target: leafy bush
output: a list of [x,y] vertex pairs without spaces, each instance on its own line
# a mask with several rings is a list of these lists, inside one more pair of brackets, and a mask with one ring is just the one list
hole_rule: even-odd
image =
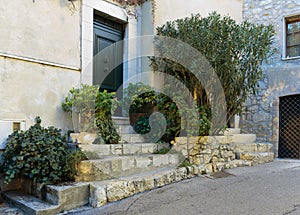
[[68,173],[67,178],[64,179],[68,180],[73,181],[76,175],[77,175],[77,171],[79,163],[83,160],[87,160],[88,159],[85,153],[84,153],[79,149],[76,150],[72,152],[67,155],[66,160],[65,172]]
[[[162,26],[157,28],[157,35],[164,36],[177,39],[190,45],[204,55],[217,74],[223,87],[227,105],[228,121],[235,114],[240,113],[243,104],[250,93],[256,93],[258,88],[258,82],[262,77],[262,62],[268,58],[274,51],[272,44],[275,33],[273,26],[256,25],[248,22],[238,23],[228,16],[222,17],[215,12],[204,18],[199,15],[193,15],[189,17],[168,22]],[[154,71],[166,73],[175,77],[182,83],[184,83],[197,101],[198,106],[210,105],[210,95],[207,95],[204,88],[196,77],[181,65],[173,61],[166,59],[153,57],[151,60],[151,65]],[[175,46],[173,51],[169,46],[167,51],[165,46],[158,41],[155,45],[155,50],[159,53],[170,52],[179,53],[180,47]]]
[[[69,113],[75,112],[79,114],[79,119],[80,119],[78,123],[79,127],[79,131],[84,131],[88,132],[93,133],[99,132],[100,135],[106,143],[118,143],[120,138],[115,129],[114,128],[111,118],[112,114],[111,112],[115,110],[117,106],[117,102],[115,98],[115,93],[111,93],[106,91],[100,92],[98,86],[81,85],[83,86],[80,89],[72,88],[69,93],[62,105],[63,110]],[[70,117],[74,117],[74,113],[73,115]]]
[[96,119],[96,124],[99,130],[99,132],[105,143],[112,144],[117,144],[120,139],[120,137],[115,129],[111,118],[112,116],[112,109],[114,110],[116,107],[116,100],[114,100],[115,94],[116,93],[110,93],[106,91],[102,91],[104,92],[100,92],[97,94],[96,103],[95,115]]
[[41,119],[36,116],[36,124],[32,126],[26,131],[16,131],[8,136],[6,148],[3,154],[4,164],[3,162],[2,170],[4,173],[6,183],[10,182],[12,179],[17,177],[22,178],[29,178],[36,182],[51,183],[61,181],[68,177],[68,172],[65,168],[68,151],[66,140],[59,129],[53,127],[45,128],[41,126]]
[[139,117],[137,120],[137,121],[133,126],[134,131],[138,133],[139,134],[148,134],[146,133],[150,132],[151,128],[149,122],[149,116],[142,116],[144,117]]
[[[83,84],[81,88],[78,89],[73,87],[69,92],[69,95],[65,97],[65,99],[63,103],[62,102],[62,107],[64,111],[69,113],[72,114],[72,117],[78,117],[78,122],[75,124],[78,124],[78,127],[76,132],[81,131],[79,132],[83,131],[93,133],[96,131],[95,120],[94,115],[95,117],[95,101],[97,96],[99,92],[99,88],[96,86],[91,86]],[[72,120],[75,121],[75,119]]]
[[[140,82],[139,83],[133,84],[134,83],[129,83],[128,87],[124,89],[124,96],[120,104],[123,108],[125,112],[126,115],[129,115],[131,113],[148,112],[149,114],[152,110],[152,106],[153,108],[156,104],[156,101],[157,97],[156,93],[151,87]],[[129,108],[129,113],[128,110],[125,110]]]
[[[176,94],[171,98],[165,94],[173,90],[170,85],[165,85],[161,92],[163,93],[157,93],[149,86],[139,83],[137,84],[129,84],[128,88],[125,89],[126,94],[124,94],[130,98],[125,97],[123,103],[127,105],[131,104],[130,111],[139,111],[139,108],[145,105],[150,103],[153,107],[145,116],[139,117],[133,125],[135,131],[140,134],[146,134],[150,132],[149,117],[154,109],[164,115],[167,122],[166,130],[160,141],[165,142],[169,142],[175,138],[175,137],[179,136],[180,132],[184,132],[180,135],[199,135],[203,136],[209,134],[210,126],[210,117],[209,106],[205,107],[200,106],[198,114],[193,112],[195,112],[185,105],[188,102],[185,95],[178,95]],[[193,126],[199,126],[199,133],[191,134],[189,130]],[[182,110],[179,109],[173,100],[176,95],[176,101],[182,103]],[[182,115],[185,114],[186,120],[185,124],[182,124]]]

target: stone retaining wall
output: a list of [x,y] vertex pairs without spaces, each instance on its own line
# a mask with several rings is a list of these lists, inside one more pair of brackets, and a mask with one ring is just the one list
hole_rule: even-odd
[[228,136],[208,136],[204,137],[190,137],[192,138],[182,137],[176,138],[176,142],[173,147],[173,149],[180,152],[187,158],[188,158],[192,165],[196,165],[202,173],[207,173],[220,171],[221,169],[226,168],[236,167],[238,165],[234,162],[235,158],[235,148],[232,142],[232,137]]

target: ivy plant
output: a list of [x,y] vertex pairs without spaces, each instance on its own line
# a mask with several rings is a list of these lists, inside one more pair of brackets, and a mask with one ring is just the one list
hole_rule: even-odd
[[16,131],[10,135],[7,140],[7,144],[3,156],[4,161],[1,168],[4,174],[6,183],[10,182],[14,178],[29,178],[36,182],[47,183],[53,183],[61,181],[68,177],[68,171],[65,170],[66,163],[66,159],[68,152],[66,138],[61,134],[61,130],[54,127],[45,128],[41,126],[41,121],[40,117],[36,117],[36,123],[26,131]]

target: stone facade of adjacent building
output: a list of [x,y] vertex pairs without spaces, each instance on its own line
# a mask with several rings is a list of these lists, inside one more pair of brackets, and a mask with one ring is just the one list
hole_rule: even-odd
[[260,0],[262,1],[245,0],[243,8],[243,19],[252,23],[265,24],[270,24],[275,27],[276,35],[274,41],[274,47],[277,49],[275,54],[265,62],[263,66],[264,72],[264,78],[259,82],[260,89],[256,96],[250,96],[241,115],[241,119],[240,126],[243,133],[253,133],[257,134],[258,140],[264,142],[270,142],[274,144],[274,150],[276,154],[278,153],[279,135],[279,108],[280,98],[284,96],[299,94],[300,92],[300,85],[299,66],[300,60],[298,57],[290,58],[285,56],[285,19],[288,17],[300,14],[300,2],[296,0]]

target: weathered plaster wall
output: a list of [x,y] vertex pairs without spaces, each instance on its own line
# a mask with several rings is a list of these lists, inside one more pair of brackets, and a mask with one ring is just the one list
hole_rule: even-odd
[[270,24],[274,25],[276,32],[274,47],[278,49],[275,54],[264,63],[264,78],[260,83],[260,90],[257,96],[250,97],[246,103],[244,112],[241,117],[241,124],[242,132],[247,133],[256,133],[260,141],[272,142],[276,153],[278,149],[279,127],[279,98],[286,95],[299,94],[300,92],[300,74],[299,59],[290,60],[282,59],[283,45],[284,45],[283,36],[283,26],[284,16],[300,13],[300,2],[296,0],[275,0],[277,1],[265,0],[259,1],[245,0],[244,2],[243,15],[244,19],[254,23],[265,24]]
[[80,41],[81,33],[80,28],[81,12],[80,1],[74,1],[75,9],[68,0],[40,1],[2,0],[0,6],[0,87],[0,120],[25,120],[27,128],[33,124],[35,116],[41,116],[43,125],[47,126],[52,125],[65,129],[71,128],[70,120],[67,119],[61,108],[61,103],[72,86],[79,86],[80,80]]
[[225,15],[229,15],[233,18],[238,21],[242,21],[242,10],[243,0],[209,0],[211,1],[201,0],[156,0],[157,4],[157,7],[155,15],[155,26],[161,26],[166,22],[172,20],[183,18],[192,15],[190,14],[195,14],[199,13],[203,16],[206,16],[213,11],[216,11],[221,14]]
[[41,1],[2,0],[0,6],[0,33],[1,37],[0,44],[0,52],[33,58],[62,64],[79,68],[80,66],[80,1],[74,1],[77,11],[73,8],[71,3],[67,0]]

